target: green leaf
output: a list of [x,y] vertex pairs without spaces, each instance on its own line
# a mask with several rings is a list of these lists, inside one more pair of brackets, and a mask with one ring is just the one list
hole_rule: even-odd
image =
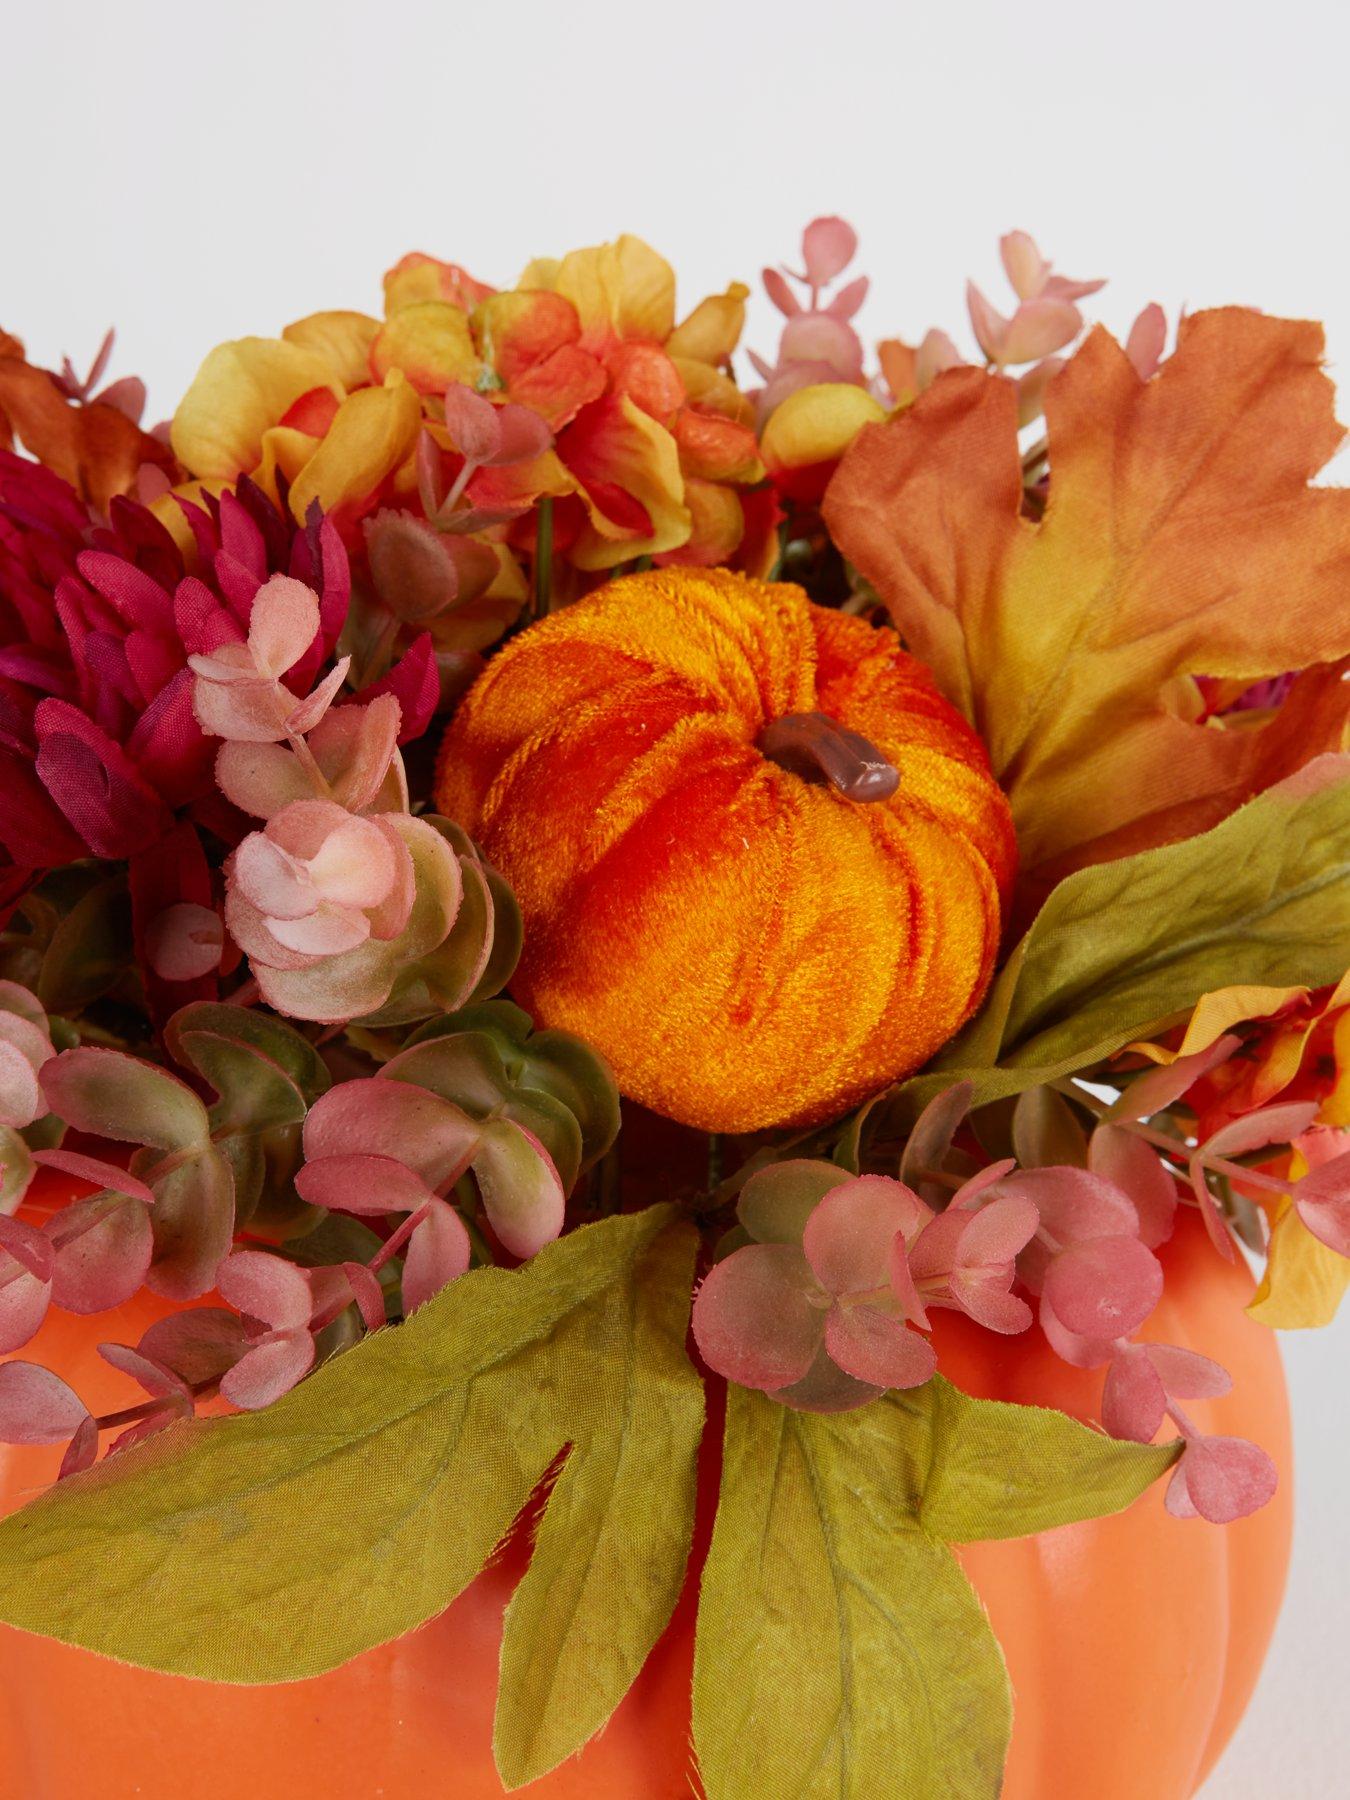
[[1319,986],[1339,979],[1350,964],[1350,757],[1322,755],[1206,833],[1129,858],[1080,870],[1057,885],[996,982],[980,1014],[940,1057],[933,1071],[906,1086],[911,1110],[958,1078],[974,1082],[976,1106],[1061,1077],[1110,1057],[1126,1043],[1185,1016],[1206,991],[1242,983]]
[[147,1282],[153,1291],[174,1299],[194,1299],[211,1290],[221,1263],[229,1253],[235,1229],[235,1195],[232,1163],[219,1147],[209,1143],[174,1159],[157,1177],[153,1171],[161,1160],[155,1151],[138,1151],[131,1161],[132,1172],[151,1182],[156,1198],[150,1217],[154,1238],[154,1255]]
[[34,1167],[29,1145],[16,1129],[0,1125],[0,1213],[8,1214],[17,1208],[33,1177]]
[[692,1271],[690,1227],[667,1234],[666,1247],[616,1297],[616,1307],[592,1311],[560,1355],[604,1374],[603,1384],[588,1400],[592,1417],[605,1422],[587,1455],[571,1457],[554,1487],[529,1567],[506,1612],[494,1749],[499,1770],[508,1787],[534,1780],[562,1761],[603,1725],[670,1616],[683,1584],[691,1533],[695,1455],[703,1424],[702,1392],[683,1351]]
[[607,1064],[579,1038],[563,1031],[532,1032],[530,1016],[508,1001],[479,1003],[427,1023],[411,1034],[403,1050],[383,1065],[384,1077],[413,1082],[453,1102],[478,1120],[504,1113],[540,1138],[557,1167],[566,1192],[570,1192],[582,1170],[610,1148],[619,1130],[619,1097]]
[[44,954],[36,990],[48,1012],[77,1013],[114,987],[132,961],[131,905],[125,876],[120,874],[92,888],[60,918]]
[[892,1394],[888,1402],[911,1421],[908,1439],[919,1469],[919,1519],[924,1528],[946,1541],[959,1543],[1030,1535],[1072,1522],[1118,1512],[1134,1502],[1176,1462],[1182,1447],[1181,1439],[1153,1447],[1122,1442],[1079,1423],[1057,1410],[974,1399],[937,1375],[920,1389]]
[[1011,1137],[1014,1154],[1023,1168],[1062,1166],[1085,1167],[1087,1162],[1087,1139],[1076,1111],[1062,1094],[1047,1086],[1037,1086],[1025,1090],[1016,1100],[1011,1117]]
[[84,1046],[60,1053],[44,1065],[40,1079],[53,1112],[74,1129],[118,1141],[148,1145],[170,1152],[200,1148],[209,1141],[209,1120],[202,1101],[182,1080],[161,1068],[120,1051]]
[[193,1030],[182,1033],[179,1042],[184,1059],[214,1087],[220,1098],[210,1111],[211,1129],[217,1135],[259,1131],[302,1122],[308,1109],[305,1097],[290,1075],[281,1066],[246,1043],[208,1031]]
[[[512,1003],[501,999],[473,1004],[443,1018],[430,1021],[411,1034],[396,1066],[429,1071],[407,1075],[480,1115],[513,1089],[544,1095],[571,1111],[581,1132],[581,1167],[588,1167],[606,1153],[619,1133],[619,1093],[607,1064],[582,1038],[558,1029],[533,1032],[530,1016]],[[411,1056],[414,1049],[424,1053],[427,1061]]]
[[281,1068],[310,1105],[331,1086],[331,1074],[315,1046],[289,1023],[261,1009],[244,1007],[224,1002],[199,1002],[183,1007],[172,1016],[165,1029],[165,1043],[177,1061],[207,1073],[196,1060],[186,1039],[193,1033],[207,1033],[247,1047]]
[[798,1413],[742,1388],[729,1391],[721,1498],[700,1597],[694,1692],[694,1733],[709,1800],[738,1800],[750,1792],[794,1800],[991,1800],[999,1793],[1010,1723],[1009,1692],[1001,1655],[982,1608],[945,1544],[1028,1534],[1126,1507],[1177,1459],[1180,1442],[1155,1448],[1118,1443],[1053,1411],[973,1399],[938,1378],[842,1416]]
[[508,1782],[528,1780],[581,1746],[622,1698],[667,1620],[683,1581],[692,1529],[696,1457],[703,1419],[702,1385],[684,1355],[695,1233],[670,1207],[657,1207],[585,1227],[549,1246],[520,1270],[481,1269],[463,1276],[396,1329],[373,1334],[262,1413],[181,1425],[62,1485],[0,1524],[0,1616],[18,1626],[145,1666],[216,1680],[269,1683],[315,1675],[415,1627],[444,1608],[475,1577],[565,1445],[571,1452],[546,1511],[537,1554],[507,1621],[498,1752]]
[[747,1389],[730,1389],[721,1498],[701,1590],[694,1681],[694,1729],[701,1774],[710,1800],[740,1800],[760,1794],[782,1800],[994,1800],[999,1791],[1011,1719],[1010,1692],[1002,1657],[983,1609],[949,1550],[921,1529],[896,1476],[905,1467],[908,1420],[885,1400],[844,1416],[797,1413]]

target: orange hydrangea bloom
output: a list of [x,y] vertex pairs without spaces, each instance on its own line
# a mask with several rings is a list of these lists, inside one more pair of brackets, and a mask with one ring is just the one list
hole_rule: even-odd
[[347,526],[385,504],[418,505],[418,445],[426,432],[442,458],[447,486],[464,460],[445,421],[444,395],[455,384],[537,411],[554,433],[554,446],[528,461],[477,471],[464,496],[499,539],[530,548],[534,523],[510,520],[545,495],[556,499],[555,548],[580,571],[603,571],[638,557],[698,563],[727,562],[749,537],[762,564],[773,546],[752,504],[749,531],[743,492],[763,478],[751,407],[725,370],[741,330],[747,289],[736,283],[676,324],[674,273],[642,240],[627,235],[610,244],[529,265],[516,289],[498,293],[458,267],[416,252],[386,275],[384,321],[351,312],[318,313],[286,327],[279,339],[247,338],[221,345],[208,355],[173,421],[177,458],[198,482],[219,487],[248,474],[274,495],[283,476],[297,517],[315,499]]

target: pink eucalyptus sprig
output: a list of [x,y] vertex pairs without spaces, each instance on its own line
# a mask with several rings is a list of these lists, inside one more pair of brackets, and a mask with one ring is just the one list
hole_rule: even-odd
[[1231,1376],[1213,1360],[1172,1345],[1120,1342],[1115,1348],[1107,1373],[1102,1402],[1102,1422],[1111,1435],[1143,1443],[1151,1443],[1166,1418],[1171,1420],[1185,1441],[1184,1452],[1169,1482],[1165,1504],[1176,1517],[1201,1517],[1220,1525],[1254,1512],[1273,1496],[1279,1479],[1274,1464],[1264,1450],[1242,1438],[1202,1433],[1179,1404],[1184,1398],[1218,1399],[1232,1389]]
[[785,319],[776,358],[772,365],[751,351],[750,360],[765,384],[756,401],[760,428],[779,404],[799,388],[820,383],[864,384],[864,347],[852,321],[866,299],[870,280],[865,276],[855,277],[828,297],[827,292],[853,261],[859,247],[855,230],[839,217],[820,217],[809,223],[802,236],[800,270],[766,268],[761,276],[768,297]]
[[913,1328],[928,1326],[928,1307],[953,1307],[1002,1332],[1018,1332],[1031,1324],[1030,1308],[1010,1292],[1017,1256],[1036,1228],[1036,1208],[1018,1194],[989,1195],[1012,1164],[997,1165],[957,1191],[947,1211],[937,1214],[905,1183],[879,1175],[852,1177],[835,1165],[800,1160],[770,1166],[753,1176],[741,1193],[737,1214],[750,1240],[713,1267],[696,1294],[692,1328],[702,1356],[720,1374],[808,1410],[837,1410],[866,1403],[887,1388],[919,1385],[936,1370],[936,1356],[930,1341]]
[[[317,623],[317,597],[301,584],[278,576],[257,595],[247,640],[228,642],[213,656],[193,656],[196,712],[204,728],[225,741],[217,756],[217,781],[233,802],[267,822],[243,838],[225,865],[225,924],[270,1006],[293,1017],[335,1024],[377,1012],[423,960],[437,953],[455,928],[464,891],[461,863],[448,837],[432,823],[409,813],[407,786],[397,748],[399,702],[387,692],[363,706],[329,711],[347,667],[345,659],[305,698],[286,685],[287,673],[306,655]],[[466,1001],[487,962],[494,920],[490,904],[461,987],[435,997],[448,1008]]]

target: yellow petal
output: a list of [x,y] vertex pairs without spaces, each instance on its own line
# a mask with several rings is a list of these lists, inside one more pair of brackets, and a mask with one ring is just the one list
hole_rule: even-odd
[[497,556],[498,570],[485,592],[485,598],[496,600],[524,601],[529,595],[529,583],[519,560],[507,545],[500,543],[490,543],[485,546]]
[[665,347],[670,355],[710,364],[721,363],[733,353],[744,327],[745,303],[750,289],[738,282],[730,285],[723,295],[706,297],[671,334]]
[[325,511],[367,501],[413,452],[421,425],[421,404],[416,390],[407,382],[395,377],[384,387],[363,389],[344,400],[327,434],[291,487],[290,506],[295,519],[302,520],[311,501],[317,499]]
[[881,422],[886,416],[885,408],[863,388],[843,383],[824,383],[799,389],[787,397],[772,414],[761,438],[761,452],[770,471],[802,468],[838,459],[866,425]]
[[[1341,1128],[1350,1127],[1350,1009],[1342,1012],[1333,1029],[1333,1051],[1336,1073],[1332,1087],[1323,1099],[1319,1120],[1323,1124]],[[1327,1011],[1339,1004],[1346,1004],[1339,997],[1346,984],[1343,980]]]
[[620,339],[664,342],[674,327],[675,281],[673,268],[642,240],[627,233],[613,243],[569,253],[558,267],[554,288],[574,304],[585,331],[608,326]]
[[288,485],[293,485],[312,458],[322,440],[292,427],[276,426],[264,434],[259,462],[251,477],[276,505],[281,502],[276,475],[281,474]]
[[727,563],[740,545],[745,529],[745,517],[741,500],[732,487],[698,478],[686,478],[684,498],[692,519],[689,539],[675,554],[681,563],[695,566],[714,567]]
[[420,393],[443,394],[451,383],[475,384],[482,367],[474,347],[467,314],[457,307],[434,299],[403,307],[380,329],[370,349],[370,369],[376,379],[383,381],[392,370],[399,370]]
[[179,498],[193,504],[203,505],[208,496],[217,497],[229,487],[229,483],[218,479],[210,481],[191,481],[180,484],[151,501],[148,509],[171,535],[189,570],[196,567],[198,551],[195,535],[178,502]]
[[264,432],[277,423],[300,396],[316,388],[328,388],[341,398],[343,390],[327,359],[298,344],[276,339],[251,337],[222,343],[207,355],[177,411],[170,430],[173,449],[180,462],[197,478],[230,481],[258,466]]
[[1267,1268],[1256,1296],[1247,1310],[1252,1317],[1269,1326],[1284,1329],[1313,1328],[1331,1323],[1350,1281],[1350,1260],[1323,1244],[1305,1227],[1288,1195],[1279,1204],[1271,1236]]
[[533,258],[526,266],[516,284],[517,290],[537,290],[556,291],[562,259],[554,257]]
[[347,390],[358,387],[370,381],[369,354],[372,342],[380,328],[379,321],[356,311],[329,311],[309,315],[285,327],[281,335],[285,341],[299,346],[324,359],[338,382]]
[[707,363],[673,354],[672,360],[684,384],[687,398],[691,404],[717,413],[738,423],[754,424],[754,405],[729,376]]
[[1203,996],[1196,1005],[1177,1055],[1186,1055],[1208,1048],[1235,1024],[1271,1017],[1292,1002],[1303,998],[1309,991],[1304,987],[1281,987],[1248,985],[1217,990]]
[[459,265],[444,262],[421,252],[413,252],[404,256],[383,278],[386,319],[408,306],[432,300],[446,301],[467,312],[493,292],[491,287],[478,281]]

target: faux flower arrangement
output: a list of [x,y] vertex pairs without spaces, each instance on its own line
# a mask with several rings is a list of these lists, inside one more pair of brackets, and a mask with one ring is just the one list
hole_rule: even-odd
[[[331,311],[211,351],[168,427],[142,428],[142,384],[37,369],[0,333],[0,1161],[0,1440],[15,1447],[9,1500],[63,1477],[0,1527],[0,1616],[27,1632],[209,1682],[286,1682],[330,1670],[440,1615],[532,1507],[533,1554],[506,1615],[494,1749],[501,1789],[554,1789],[638,1680],[687,1583],[699,1582],[689,1775],[680,1723],[624,1800],[697,1789],[715,1800],[1004,1793],[1011,1690],[995,1633],[950,1546],[1031,1535],[1123,1510],[1163,1479],[1168,1531],[1222,1528],[1271,1502],[1278,1476],[1266,1447],[1206,1424],[1231,1375],[1186,1321],[1196,1282],[1272,1326],[1325,1323],[1350,1279],[1350,498],[1311,481],[1339,444],[1318,328],[1231,308],[1168,322],[1150,306],[1120,344],[1079,308],[1102,284],[1059,277],[1023,232],[1003,240],[1011,313],[969,290],[973,361],[943,332],[865,352],[851,228],[816,219],[795,268],[764,272],[783,336],[743,387],[733,367],[748,289],[737,283],[678,318],[672,269],[637,238],[532,263],[511,290],[416,254],[386,276],[384,318]],[[1032,1347],[1074,1371],[1077,1416],[978,1393]],[[102,1407],[73,1375],[92,1347],[123,1391]],[[1242,1292],[1242,1253],[1267,1259],[1257,1293]]]

